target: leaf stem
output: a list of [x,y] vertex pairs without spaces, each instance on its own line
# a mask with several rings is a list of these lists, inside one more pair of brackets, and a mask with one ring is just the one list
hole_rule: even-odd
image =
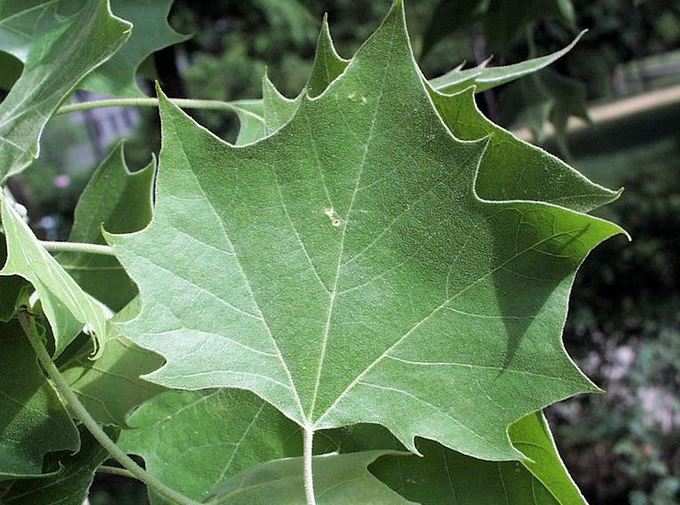
[[138,477],[127,470],[121,468],[110,466],[103,465],[97,468],[96,472],[109,475],[113,475],[138,480]]
[[51,252],[78,252],[91,254],[115,256],[114,249],[106,245],[92,244],[87,243],[65,242],[41,241],[41,245],[47,250]]
[[37,356],[38,360],[57,389],[69,406],[72,412],[83,424],[93,436],[109,453],[116,460],[137,479],[153,489],[159,494],[177,505],[201,505],[200,502],[195,501],[172,489],[150,474],[140,466],[122,450],[117,446],[92,417],[72,390],[52,360],[40,337],[36,328],[34,319],[25,311],[21,311],[18,316],[21,325],[25,332],[27,337]]
[[[98,100],[69,104],[62,106],[57,112],[58,115],[100,108],[123,107],[159,107],[159,100],[156,98],[148,98],[123,98]],[[261,119],[258,115],[240,106],[234,102],[230,102],[214,100],[184,99],[170,99],[170,101],[181,108],[194,109],[218,110],[236,112],[250,115],[259,119]]]
[[313,444],[314,430],[305,427],[304,432],[303,446],[304,476],[304,485],[307,505],[317,505],[314,491],[313,470]]

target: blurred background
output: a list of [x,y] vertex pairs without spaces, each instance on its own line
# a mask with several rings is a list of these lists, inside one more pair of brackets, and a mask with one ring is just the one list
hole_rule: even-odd
[[[623,225],[635,239],[631,244],[615,239],[596,251],[580,274],[575,289],[565,335],[566,348],[607,394],[573,399],[549,409],[558,444],[571,471],[592,505],[672,505],[680,502],[680,0],[539,0],[516,2],[504,0],[411,0],[407,5],[413,42],[425,76],[434,77],[463,62],[472,67],[493,55],[492,65],[510,64],[563,48],[583,29],[590,29],[574,50],[548,70],[478,96],[479,105],[490,118],[564,158],[595,181],[614,188],[625,187],[623,197],[600,214]],[[226,100],[258,97],[265,68],[278,87],[291,97],[298,93],[307,79],[322,14],[327,11],[340,54],[349,58],[382,19],[391,0],[175,0],[168,18],[173,29],[193,36],[181,44],[161,50],[142,65],[145,75],[159,79],[168,96]],[[59,117],[50,123],[43,142],[43,156],[13,184],[12,190],[29,208],[33,227],[43,239],[65,239],[70,227],[75,203],[94,168],[119,138],[127,138],[126,155],[131,168],[143,166],[160,145],[156,110],[130,109],[101,109]],[[97,478],[91,505],[145,504],[144,490],[114,477]],[[195,118],[226,139],[234,138],[238,123],[225,113],[193,112]],[[98,98],[78,91],[77,100]]]

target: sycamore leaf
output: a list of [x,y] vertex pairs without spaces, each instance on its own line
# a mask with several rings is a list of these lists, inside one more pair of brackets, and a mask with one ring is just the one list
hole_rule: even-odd
[[0,396],[2,400],[2,408],[0,414],[0,479],[39,476],[44,473],[44,456],[50,453],[67,450],[74,451],[79,449],[79,436],[76,428],[56,393],[46,379],[36,361],[35,354],[18,323],[14,321],[8,324],[1,324],[0,381]]
[[514,445],[528,458],[522,462],[530,471],[557,499],[561,505],[585,505],[586,501],[571,477],[558,454],[556,445],[545,417],[541,414],[537,414],[528,417],[511,426],[510,433]]
[[461,91],[472,85],[476,86],[475,92],[479,93],[516,80],[536,72],[547,67],[571,51],[579,41],[585,32],[581,32],[569,45],[560,50],[545,56],[535,58],[511,65],[496,67],[490,67],[484,64],[474,68],[464,70],[457,68],[441,76],[430,81],[433,88],[442,93],[453,93]]
[[[119,443],[124,450],[144,458],[147,469],[160,480],[195,500],[205,500],[216,485],[233,476],[263,462],[301,454],[301,437],[296,425],[260,399],[248,392],[221,389],[195,392],[168,391],[143,404],[128,419],[129,428],[120,433]],[[162,499],[152,494],[151,499],[153,504],[165,503]]]
[[594,388],[567,356],[560,338],[571,287],[577,267],[598,243],[623,231],[612,223],[545,202],[484,200],[475,192],[475,178],[487,144],[454,139],[436,110],[413,57],[399,1],[384,22],[344,71],[317,99],[304,96],[293,118],[274,134],[254,144],[233,148],[208,132],[161,96],[163,146],[160,163],[157,207],[151,225],[141,232],[109,238],[122,264],[141,289],[142,311],[123,331],[136,343],[163,355],[167,365],[147,377],[162,385],[179,389],[238,388],[255,392],[301,426],[318,431],[363,422],[386,425],[408,449],[415,451],[414,436],[428,437],[460,452],[493,461],[520,458],[508,439],[507,427],[517,419],[550,403]]
[[[101,425],[126,426],[126,415],[135,407],[162,392],[163,388],[144,380],[139,377],[156,369],[163,363],[160,357],[135,345],[121,335],[117,334],[116,327],[112,323],[109,327],[106,342],[99,358],[95,361],[91,359],[92,350],[91,346],[87,346],[66,364],[62,366],[62,374],[88,411]],[[138,311],[138,302],[136,298],[112,319],[110,323],[121,322],[132,318]]]
[[8,258],[0,273],[1,276],[19,275],[32,284],[40,299],[42,308],[51,326],[55,342],[55,356],[59,355],[73,340],[84,326],[88,325],[93,334],[99,348],[105,340],[107,320],[109,316],[108,309],[81,289],[78,285],[64,270],[61,266],[42,246],[28,226],[12,207],[6,197],[0,197],[0,207],[4,232],[7,240]]
[[[313,457],[314,481],[318,505],[344,505],[350,503],[365,503],[373,505],[407,505],[412,504],[380,482],[368,470],[368,466],[380,457],[390,453],[386,451],[372,451],[338,455],[327,455]],[[290,458],[282,460],[265,463],[235,476],[219,487],[214,503],[221,505],[270,505],[273,495],[281,505],[307,505],[303,482],[303,467],[302,458]]]
[[1,498],[4,505],[83,505],[86,499],[97,468],[109,457],[108,452],[104,449],[88,434],[83,434],[83,443],[80,451],[76,454],[65,457],[61,461],[63,468],[53,476],[41,479],[30,479],[15,482],[8,493]]
[[179,34],[170,27],[167,21],[167,17],[173,0],[111,0],[113,11],[116,15],[132,23],[133,27],[131,36],[122,48],[107,62],[89,76],[83,83],[81,88],[108,95],[121,96],[143,96],[136,81],[137,70],[144,60],[153,53],[161,49],[187,40],[189,36]]
[[[73,226],[68,241],[86,243],[101,244],[105,243],[101,232],[102,228],[115,233],[132,232],[140,229],[147,225],[151,218],[153,184],[155,172],[155,160],[142,170],[130,174],[125,161],[123,144],[119,144],[95,171],[81,196],[75,209]],[[115,311],[122,309],[137,293],[136,287],[126,274],[116,259],[109,256],[80,253],[61,253],[56,258],[62,266],[85,291]]]
[[[85,76],[112,56],[127,39],[130,29],[130,24],[112,15],[107,1],[89,1],[75,14],[53,25],[47,31],[39,30],[32,34],[30,48],[26,53],[25,66],[22,74],[0,106],[0,181],[21,171],[38,156],[40,137],[45,126],[61,103]],[[0,20],[0,38],[9,32],[23,34],[24,24],[20,23],[26,13],[21,12]],[[40,12],[36,22],[49,24],[48,19],[59,16],[59,2],[50,2],[36,7]]]

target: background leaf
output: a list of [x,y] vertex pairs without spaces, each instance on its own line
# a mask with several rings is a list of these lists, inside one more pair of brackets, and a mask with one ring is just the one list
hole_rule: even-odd
[[33,350],[17,321],[0,325],[1,332],[0,343],[2,350],[0,354],[0,395],[3,407],[0,412],[0,481],[7,478],[39,476],[48,470],[44,462],[45,455],[59,451],[77,451],[80,445],[78,431],[55,391],[46,379],[38,365]]
[[[322,505],[337,505],[349,503],[369,503],[373,505],[407,505],[411,503],[392,491],[374,477],[366,468],[386,451],[373,451],[373,452],[318,456],[313,459],[317,504]],[[217,503],[227,505],[262,505],[271,503],[272,496],[277,496],[277,502],[283,505],[304,505],[308,502],[305,498],[302,471],[303,467],[301,457],[269,462],[249,470],[231,479],[219,487]]]
[[[38,36],[32,36],[31,46],[27,53],[25,66],[20,78],[0,105],[0,180],[25,169],[39,153],[39,140],[45,126],[60,104],[85,76],[112,56],[122,45],[129,35],[130,24],[112,16],[107,0],[87,3],[80,11],[46,32],[38,31]],[[39,7],[43,10],[38,18],[41,23],[51,16],[59,16],[56,2]],[[0,36],[15,29],[16,17],[0,19]]]
[[[80,197],[74,212],[74,220],[68,241],[82,243],[105,244],[101,228],[114,233],[134,232],[146,226],[151,219],[152,209],[152,196],[156,165],[155,159],[145,168],[134,173],[130,172],[125,161],[123,144],[118,144],[96,170]],[[59,254],[56,258],[62,266],[85,291],[115,311],[122,309],[138,293],[136,288],[116,259],[110,256],[68,252]]]
[[68,456],[61,460],[63,467],[56,475],[41,479],[32,479],[17,481],[11,488],[8,494],[2,497],[2,504],[9,505],[82,505],[86,499],[96,470],[108,457],[108,452],[101,447],[89,434],[85,433],[82,438],[83,442],[80,451],[76,454]]
[[[164,388],[141,379],[141,376],[154,370],[163,363],[162,359],[155,354],[140,348],[118,333],[116,327],[112,324],[108,327],[109,333],[100,357],[96,361],[91,359],[92,353],[92,345],[85,345],[75,356],[62,366],[62,374],[88,411],[100,424],[122,427],[126,426],[126,416],[134,408],[163,391]],[[138,313],[138,301],[135,299],[112,319],[111,323],[126,321]]]
[[[198,501],[206,499],[214,487],[226,479],[260,463],[301,453],[301,438],[297,426],[253,394],[243,391],[207,390],[198,392],[168,391],[143,404],[129,418],[129,428],[122,432],[119,442],[126,451],[143,457],[148,470],[163,482]],[[151,501],[155,504],[166,503],[151,492]]]
[[161,49],[187,40],[190,36],[182,35],[173,30],[167,22],[167,16],[174,0],[112,0],[112,9],[115,15],[132,23],[133,27],[131,36],[118,52],[107,62],[89,76],[83,83],[81,88],[107,95],[120,96],[143,96],[144,94],[137,84],[136,75],[139,67],[146,58]]

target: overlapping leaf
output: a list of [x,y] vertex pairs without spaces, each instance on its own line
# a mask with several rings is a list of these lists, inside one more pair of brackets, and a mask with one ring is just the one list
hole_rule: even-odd
[[109,310],[98,301],[83,291],[54,258],[43,247],[28,226],[16,212],[5,197],[0,197],[0,207],[3,227],[7,240],[8,257],[6,263],[0,272],[0,276],[20,276],[32,284],[39,297],[42,308],[52,328],[55,342],[55,356],[59,355],[86,325],[95,338],[99,349],[105,340]]
[[108,458],[108,453],[88,434],[84,434],[83,443],[78,453],[68,456],[61,461],[63,467],[54,475],[40,479],[29,479],[15,482],[8,493],[1,498],[4,505],[81,505],[85,502],[97,468]]
[[377,33],[365,44],[343,73],[317,98],[303,97],[292,119],[273,136],[237,149],[212,136],[162,97],[163,142],[157,208],[152,224],[140,233],[110,238],[123,264],[140,287],[143,311],[124,331],[137,343],[162,354],[168,363],[150,378],[166,386],[187,389],[228,387],[252,390],[299,424],[317,430],[364,422],[384,424],[412,451],[415,436],[433,439],[452,449],[490,460],[518,459],[506,429],[515,420],[557,400],[592,388],[563,350],[561,332],[575,270],[594,246],[622,230],[615,225],[554,204],[519,200],[487,201],[474,191],[477,174],[487,143],[455,140],[439,114],[413,60],[399,1]]
[[0,396],[2,403],[0,416],[0,480],[41,476],[45,471],[44,459],[46,455],[57,451],[78,450],[79,446],[78,432],[55,391],[47,381],[36,361],[34,353],[19,324],[15,321],[0,325],[0,344],[2,348],[0,355]]
[[[386,451],[374,451],[337,455],[316,456],[313,460],[317,501],[318,505],[343,505],[349,503],[369,503],[373,505],[415,505],[388,488],[373,476],[368,470],[368,466],[380,457],[390,453]],[[222,505],[263,505],[271,503],[272,497],[277,496],[277,502],[286,505],[304,505],[308,503],[305,497],[302,471],[303,467],[301,458],[290,459],[268,462],[246,471],[232,478],[218,488],[215,503]]]
[[[22,74],[0,106],[0,181],[22,170],[39,154],[39,140],[43,129],[60,104],[86,75],[103,63],[117,51],[129,36],[130,24],[112,15],[107,1],[86,2],[77,13],[62,19],[59,2],[44,2],[31,9],[19,12],[0,20],[0,38],[15,37],[15,55],[23,53],[25,57],[25,66]],[[23,45],[25,37],[30,37],[30,47]]]
[[[123,145],[119,144],[94,172],[75,209],[73,226],[68,239],[73,242],[103,244],[102,228],[115,233],[120,233],[137,231],[147,225],[151,218],[152,208],[152,194],[155,169],[155,159],[146,168],[131,174],[125,162]],[[113,310],[118,311],[128,304],[137,292],[135,285],[125,273],[116,259],[109,256],[70,252],[58,254],[57,259],[63,267],[84,290]]]
[[[141,96],[142,92],[138,86],[136,78],[140,65],[153,53],[165,47],[182,42],[189,37],[177,33],[167,24],[167,16],[173,0],[111,0],[111,7],[115,15],[132,23],[133,29],[130,37],[118,52],[107,62],[90,74],[78,87],[103,94],[119,96]],[[5,2],[0,8],[0,19],[6,20],[0,23],[0,52],[0,64],[6,73],[0,79],[0,88],[9,89],[21,74],[22,64],[26,62],[29,51],[35,40],[40,34],[54,29],[64,22],[64,17],[86,4],[88,0],[41,0],[30,2],[12,0]]]
[[[127,451],[143,456],[150,471],[163,482],[173,485],[189,496],[198,500],[205,499],[216,484],[250,468],[277,458],[302,456],[300,430],[282,415],[250,393],[210,390],[198,392],[167,392],[146,403],[131,416],[128,429],[121,434],[120,442]],[[584,505],[585,502],[563,466],[547,426],[541,415],[531,415],[510,427],[512,443],[527,457],[522,463],[498,463],[475,460],[431,442],[422,441],[417,445],[425,458],[401,456],[381,458],[371,466],[371,472],[401,494],[418,503],[437,505],[454,501],[471,505],[505,503],[512,505],[523,505],[533,500],[542,505]],[[318,434],[315,448],[318,454],[334,452],[349,453],[379,450],[403,451],[403,447],[384,429],[371,425],[362,425]],[[163,503],[162,499],[152,496],[153,503]]]
[[185,41],[188,37],[178,33],[167,24],[167,17],[173,0],[112,0],[112,7],[114,14],[132,23],[133,27],[132,33],[128,41],[112,58],[85,80],[81,87],[89,90],[108,95],[121,96],[142,96],[143,94],[137,83],[136,77],[139,67],[145,59],[158,50]]
[[[92,346],[88,344],[62,366],[64,377],[93,418],[103,425],[126,426],[126,417],[131,410],[164,390],[161,386],[144,381],[140,376],[152,371],[162,364],[162,359],[153,353],[139,348],[117,332],[113,324],[106,329],[110,332],[98,360],[92,360]],[[112,319],[111,323],[122,322],[134,317],[138,310],[138,304],[136,298]]]
[[[297,426],[250,392],[222,390],[195,392],[168,391],[145,403],[131,415],[128,421],[129,428],[122,432],[119,442],[126,451],[143,457],[148,470],[162,481],[196,500],[205,500],[216,486],[229,478],[267,461],[301,455],[301,438]],[[152,493],[151,497],[154,504],[166,503]]]

